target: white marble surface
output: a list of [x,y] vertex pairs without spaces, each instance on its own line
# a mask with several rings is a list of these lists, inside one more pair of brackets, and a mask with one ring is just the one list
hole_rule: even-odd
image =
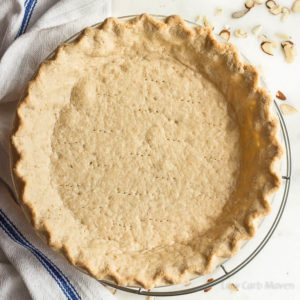
[[[190,295],[175,297],[179,300],[204,298],[208,299],[270,299],[277,300],[282,299],[293,300],[300,299],[300,203],[299,199],[300,191],[300,113],[285,117],[291,141],[293,170],[291,188],[286,209],[279,225],[276,231],[269,242],[260,254],[245,268],[226,282],[215,287],[207,293],[200,292]],[[206,15],[215,27],[215,32],[219,32],[224,24],[230,24],[232,29],[242,28],[250,32],[253,26],[260,24],[264,26],[262,33],[266,33],[271,38],[275,32],[282,32],[291,35],[300,52],[300,14],[291,15],[285,23],[280,22],[280,17],[269,14],[264,5],[256,7],[241,19],[234,19],[230,17],[232,12],[243,8],[243,0],[228,1],[220,0],[160,0],[113,0],[113,8],[112,13],[114,17],[135,14],[145,13],[161,14],[165,15],[178,14],[189,20],[194,20],[197,15]],[[283,91],[288,98],[287,102],[300,109],[300,54],[293,64],[287,64],[284,60],[280,47],[275,52],[275,57],[268,56],[261,51],[255,36],[250,33],[247,39],[232,38],[231,42],[237,45],[242,52],[247,56],[254,65],[260,65],[264,66],[267,85],[274,96],[277,90]],[[138,296],[117,291],[116,296],[118,300],[145,299],[145,296]],[[239,292],[232,293],[228,286],[232,282],[239,286]],[[277,0],[280,5],[290,7],[293,0]],[[223,15],[215,16],[216,7],[223,7]],[[267,281],[273,283],[273,288],[267,285]],[[166,300],[173,298],[165,297]],[[277,37],[273,39],[280,41]]]

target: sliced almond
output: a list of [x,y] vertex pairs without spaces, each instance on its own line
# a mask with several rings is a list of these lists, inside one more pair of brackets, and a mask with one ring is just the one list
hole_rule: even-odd
[[281,10],[281,20],[282,22],[286,21],[286,20],[290,14],[290,12],[289,8],[285,7],[284,6]]
[[281,112],[285,115],[296,113],[299,111],[294,107],[288,104],[281,104],[280,107]]
[[115,295],[117,291],[116,289],[106,285],[103,285],[114,295]]
[[223,29],[219,34],[219,36],[223,39],[228,42],[230,38],[230,31],[226,29]]
[[250,9],[254,7],[255,3],[255,1],[253,0],[246,0],[245,3],[245,7],[248,9]]
[[232,282],[229,286],[229,287],[232,293],[233,292],[238,292],[239,290],[237,286],[233,283]]
[[201,17],[199,14],[197,17],[196,15],[195,21],[196,23],[200,23],[201,21]]
[[270,9],[276,6],[277,5],[275,1],[271,0],[269,0],[265,2],[266,7],[269,9]]
[[286,101],[286,97],[279,89],[276,94],[276,98],[277,98],[284,101],[285,99]]
[[291,39],[291,36],[288,35],[283,33],[275,33],[275,37],[276,36],[279,38],[288,40]]
[[240,18],[247,14],[250,10],[246,8],[245,9],[238,11],[237,11],[233,13],[232,14],[232,18]]
[[[207,281],[207,283],[211,282],[215,279],[212,278],[209,278]],[[213,288],[211,287],[208,288],[203,291],[206,292],[207,292],[211,290]]]
[[295,0],[292,6],[292,11],[296,13],[300,13],[300,0]]
[[203,25],[206,27],[211,29],[212,31],[214,28],[214,27],[208,20],[206,16],[203,16]]
[[266,41],[269,42],[272,44],[273,48],[278,48],[278,45],[276,41],[270,39]]
[[260,5],[264,3],[264,0],[255,0],[255,4]]
[[261,48],[263,51],[264,52],[269,55],[273,56],[274,55],[273,52],[273,48],[274,48],[271,42],[267,41],[265,41],[261,43]]
[[277,6],[273,6],[273,7],[269,9],[269,12],[273,14],[274,15],[279,15],[281,12],[281,6],[279,5],[275,5]]
[[236,29],[234,32],[235,37],[240,38],[247,38],[248,35],[246,31],[242,29]]
[[222,15],[223,11],[223,9],[219,7],[220,8],[217,8],[215,15],[217,16]]
[[293,46],[294,44],[292,41],[288,40],[281,42],[281,46],[283,47],[287,45],[289,45]]
[[258,36],[258,41],[263,42],[268,40],[267,36],[263,34],[262,34]]
[[262,25],[258,25],[254,27],[253,27],[252,32],[254,35],[255,33],[255,35],[260,33],[262,29]]
[[146,300],[154,300],[157,299],[153,296],[148,296],[147,295]]
[[290,63],[294,62],[295,56],[293,52],[292,46],[287,45],[283,47],[284,55],[285,53],[285,58],[288,63]]
[[297,51],[296,47],[293,42],[288,40],[281,43],[281,45],[283,49],[285,55],[285,59],[288,63],[292,63],[294,61],[296,54],[297,56]]
[[189,281],[185,283],[184,286],[186,287],[191,285],[191,282]]

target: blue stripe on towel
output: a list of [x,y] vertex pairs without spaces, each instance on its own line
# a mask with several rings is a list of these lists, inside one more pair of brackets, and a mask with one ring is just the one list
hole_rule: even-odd
[[33,12],[35,7],[37,3],[37,0],[34,0],[33,6],[32,4],[30,11],[29,10],[29,14],[27,20],[25,24],[23,33],[26,32],[27,28]]
[[77,300],[82,299],[78,293],[67,277],[63,274],[61,270],[40,251],[30,243],[11,221],[4,213],[0,208],[0,226],[3,230],[12,240],[21,245],[30,251],[41,263],[57,283],[67,298],[73,300],[73,299]]
[[23,18],[20,29],[19,30],[17,34],[16,38],[23,34],[25,32],[29,22],[32,15],[32,13],[37,2],[37,0],[26,0],[24,3],[25,10]]

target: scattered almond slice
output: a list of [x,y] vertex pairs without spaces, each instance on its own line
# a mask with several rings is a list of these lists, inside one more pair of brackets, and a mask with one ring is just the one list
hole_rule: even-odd
[[277,6],[273,6],[273,7],[269,9],[269,12],[274,15],[279,15],[281,12],[281,6],[279,5],[275,5]]
[[247,38],[248,35],[246,31],[242,29],[236,29],[234,32],[235,37],[240,38]]
[[292,11],[296,13],[300,13],[300,0],[295,0],[292,6]]
[[117,291],[116,289],[106,285],[103,285],[114,295],[115,295]]
[[208,20],[206,16],[203,16],[203,25],[206,27],[211,29],[212,31],[214,28],[214,27]]
[[292,63],[294,61],[295,57],[297,54],[297,50],[293,42],[289,40],[281,43],[281,45],[283,49],[285,56],[285,58],[288,63]]
[[273,48],[278,48],[278,45],[276,41],[270,39],[266,41],[269,42],[272,44]]
[[245,3],[245,7],[248,9],[250,9],[254,7],[255,3],[255,1],[253,0],[246,0]]
[[232,282],[229,286],[229,287],[232,293],[233,292],[238,292],[239,290],[237,286],[233,283]]
[[[207,283],[211,282],[215,279],[212,278],[209,278],[207,281]],[[208,288],[203,291],[206,292],[207,292],[211,290],[213,288],[211,287]]]
[[153,296],[148,296],[147,295],[146,300],[155,300],[155,297]]
[[267,36],[263,34],[262,34],[258,36],[258,41],[263,42],[268,40]]
[[289,8],[285,7],[284,6],[281,10],[281,20],[282,22],[286,21],[286,20],[290,14],[290,12]]
[[255,0],[255,4],[260,5],[264,3],[264,0]]
[[219,34],[219,36],[223,39],[228,42],[230,38],[230,31],[226,29],[223,29]]
[[250,9],[245,8],[245,9],[238,11],[237,11],[233,13],[232,14],[232,18],[240,18],[247,14],[250,10]]
[[279,89],[276,94],[276,98],[277,98],[283,101],[286,100],[286,97]]
[[262,25],[258,25],[254,27],[253,26],[252,33],[255,35],[260,33],[262,29]]
[[276,36],[279,38],[288,40],[291,39],[291,36],[288,35],[283,33],[275,33],[275,37]]
[[273,48],[274,48],[272,44],[272,42],[267,41],[263,41],[261,44],[261,48],[263,51],[265,53],[272,56],[274,55],[273,52]]
[[197,17],[196,15],[195,21],[196,23],[200,23],[201,21],[201,17],[199,14]]
[[269,9],[270,9],[276,6],[277,5],[275,1],[271,0],[269,0],[265,2],[266,7]]
[[281,104],[280,107],[281,112],[285,115],[296,113],[299,111],[294,107],[288,104]]
[[186,287],[192,284],[191,283],[190,281],[187,282],[183,285]]
[[219,7],[218,7],[216,11],[215,15],[218,16],[223,14],[223,9]]

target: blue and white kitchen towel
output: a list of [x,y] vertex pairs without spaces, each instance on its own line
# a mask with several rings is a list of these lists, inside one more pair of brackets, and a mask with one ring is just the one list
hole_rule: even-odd
[[24,217],[9,191],[11,184],[9,173],[8,143],[11,126],[17,102],[27,82],[31,78],[40,62],[59,44],[83,28],[96,23],[110,15],[111,9],[111,0],[2,0],[0,12],[0,299],[80,299],[96,299],[111,300],[115,298],[108,290],[95,280],[72,267],[62,258],[45,246],[34,233],[31,227]]

